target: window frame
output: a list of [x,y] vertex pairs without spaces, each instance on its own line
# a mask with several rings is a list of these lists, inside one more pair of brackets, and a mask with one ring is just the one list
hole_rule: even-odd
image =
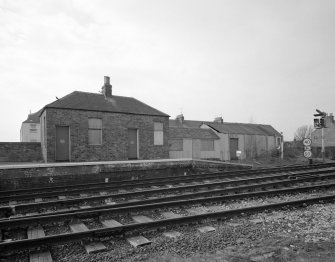
[[[157,146],[163,146],[164,144],[164,123],[162,122],[157,122],[159,121],[155,122],[154,123],[154,145]],[[158,125],[159,123],[159,127],[158,129]]]
[[[91,117],[89,118],[88,119],[88,145],[91,146],[101,146],[102,144],[102,120],[101,118],[97,118]],[[89,143],[91,142],[90,135],[91,134],[93,134],[89,131],[100,131],[100,143]],[[95,127],[90,125],[90,120],[94,120],[92,119],[96,120],[100,120],[100,127]],[[93,136],[94,138],[94,135]]]

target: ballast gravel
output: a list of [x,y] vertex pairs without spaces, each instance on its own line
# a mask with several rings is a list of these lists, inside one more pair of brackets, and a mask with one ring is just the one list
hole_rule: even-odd
[[[87,255],[83,246],[78,242],[53,246],[49,249],[54,260],[64,262],[71,261],[125,261],[129,262],[138,261],[224,261],[228,262],[265,261],[306,261],[310,262],[325,261],[335,261],[335,221],[335,203],[321,203],[299,208],[264,212],[252,215],[243,215],[220,221],[204,221],[200,224],[195,224],[187,226],[175,226],[164,229],[167,231],[177,231],[183,234],[179,238],[171,239],[163,236],[163,231],[153,231],[141,234],[153,242],[149,245],[137,248],[131,246],[124,237],[106,237],[101,240],[107,248],[105,252]],[[239,208],[307,198],[333,193],[333,189],[326,191],[318,191],[288,195],[240,200],[222,204],[204,206],[196,205],[192,207],[199,212],[211,212],[233,208]],[[9,261],[30,261],[26,251],[11,257]],[[203,226],[211,226],[217,229],[213,232],[201,233],[196,229]],[[176,208],[176,213],[183,213],[180,208]],[[138,232],[128,236],[140,235]],[[172,207],[168,210],[175,212]],[[157,210],[153,213],[158,216]]]

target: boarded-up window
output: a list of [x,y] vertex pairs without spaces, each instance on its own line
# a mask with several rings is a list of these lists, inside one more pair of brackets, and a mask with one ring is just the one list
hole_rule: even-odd
[[102,120],[97,118],[89,118],[88,124],[89,123],[88,135],[88,139],[89,145],[101,145],[102,143]]
[[154,122],[154,145],[163,145],[163,123],[158,122]]
[[202,139],[201,142],[201,151],[214,151],[214,140],[212,139]]
[[183,140],[181,139],[172,139],[170,140],[169,141],[169,150],[172,151],[183,151]]

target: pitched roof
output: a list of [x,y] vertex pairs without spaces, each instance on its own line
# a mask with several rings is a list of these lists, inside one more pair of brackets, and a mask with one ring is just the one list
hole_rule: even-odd
[[85,92],[75,91],[45,106],[43,110],[46,108],[51,108],[70,109],[92,111],[109,112],[120,113],[137,114],[144,115],[163,116],[168,117],[170,116],[138,100],[134,98],[130,97],[116,96],[114,95],[110,98],[106,98],[101,94],[91,93]]
[[280,136],[280,133],[274,129],[271,125],[252,124],[238,123],[226,123],[228,122],[220,123],[208,123],[204,123],[217,131],[221,133],[238,134],[257,135],[276,136]]
[[205,121],[189,120],[184,120],[182,121],[174,119],[170,119],[169,122],[169,126],[172,127],[185,127],[196,128],[200,128],[200,127],[204,122]]
[[219,139],[219,138],[213,131],[209,129],[199,128],[193,128],[175,127],[169,127],[169,138],[183,138],[202,139]]
[[216,131],[220,133],[239,134],[259,135],[276,136],[281,136],[281,134],[270,125],[257,124],[241,123],[234,123],[226,122],[220,123],[207,121],[185,120],[182,121],[178,120],[169,120],[170,127],[199,127],[203,124],[205,124],[216,130]]
[[25,123],[34,123],[39,124],[40,122],[40,116],[39,118],[42,109],[34,113],[28,115],[28,118],[24,121],[22,122]]

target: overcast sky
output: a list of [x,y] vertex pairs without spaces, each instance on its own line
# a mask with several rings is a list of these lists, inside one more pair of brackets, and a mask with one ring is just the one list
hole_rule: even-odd
[[200,1],[194,0],[139,0],[128,1],[94,0],[34,0],[0,0],[0,110],[2,119],[0,141],[19,141],[21,123],[27,118],[29,111],[36,112],[44,106],[76,90],[95,93],[99,92],[103,83],[103,76],[110,75],[114,95],[134,97],[174,117],[182,112],[185,119],[210,121],[219,115],[227,122],[270,124],[284,135],[284,139],[291,140],[298,127],[312,123],[316,107],[330,113],[334,112],[335,56],[335,0],[204,0]]

